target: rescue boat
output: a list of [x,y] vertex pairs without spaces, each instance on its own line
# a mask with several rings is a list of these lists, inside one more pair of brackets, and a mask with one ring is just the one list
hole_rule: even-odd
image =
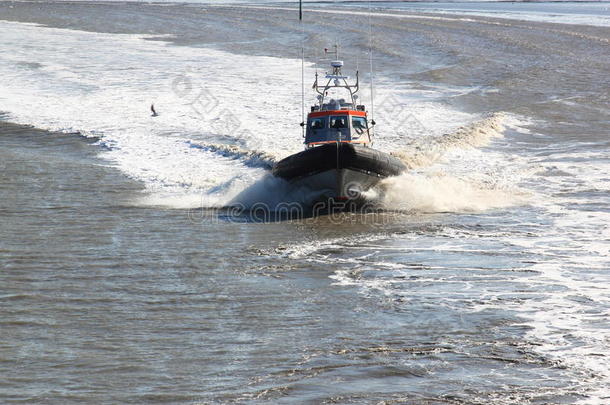
[[[331,61],[332,73],[325,75],[326,84],[320,87],[317,72],[313,88],[317,94],[318,103],[310,108],[306,121],[300,124],[305,127],[305,150],[287,157],[275,164],[272,170],[272,174],[298,187],[303,187],[319,193],[319,200],[336,201],[363,200],[363,193],[375,186],[378,182],[385,178],[398,175],[407,168],[400,160],[391,155],[372,148],[374,120],[369,121],[365,105],[358,104],[359,76],[357,71],[355,84],[348,84],[349,77],[342,74],[343,62],[339,60]],[[337,92],[335,89],[342,89],[348,92],[348,99],[328,98],[329,91]]]

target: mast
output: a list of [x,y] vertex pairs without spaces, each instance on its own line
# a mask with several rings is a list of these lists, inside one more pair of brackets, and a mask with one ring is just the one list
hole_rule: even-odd
[[[318,77],[317,72],[313,88],[318,94],[319,106],[320,110],[323,107],[325,98],[326,98],[328,90],[332,88],[340,88],[345,89],[349,92],[351,104],[356,108],[357,93],[359,90],[359,72],[356,70],[356,82],[353,84],[349,84],[347,80],[350,78],[342,73],[343,61],[339,60],[331,61],[332,73],[325,75],[326,83],[323,87],[318,83]],[[338,56],[338,46],[335,54]]]
[[304,40],[305,42],[304,34],[304,30],[302,18],[303,18],[302,7],[302,0],[299,0],[299,22],[301,29],[301,91],[301,99],[302,103],[301,107],[301,118],[302,136],[305,137],[305,85],[304,83],[305,79],[304,56]]
[[368,11],[369,33],[369,52],[370,74],[370,97],[371,121],[374,126],[374,100],[373,67],[373,57],[372,26],[371,16],[372,12],[371,7],[371,1],[369,0],[368,5]]

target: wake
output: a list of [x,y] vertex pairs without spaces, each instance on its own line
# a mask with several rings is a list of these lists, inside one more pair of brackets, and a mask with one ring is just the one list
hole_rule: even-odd
[[437,162],[450,150],[460,148],[462,149],[482,147],[488,145],[491,139],[495,137],[501,137],[504,130],[503,122],[505,118],[505,114],[498,112],[467,125],[460,127],[452,133],[445,134],[435,137],[418,139],[413,141],[398,152],[391,152],[392,155],[398,158],[406,165],[408,169],[414,169],[429,166]]
[[271,170],[273,166],[277,161],[277,157],[267,152],[240,148],[234,145],[198,143],[191,141],[186,142],[190,147],[210,152],[215,153],[223,157],[238,160],[247,167],[260,168],[267,170]]

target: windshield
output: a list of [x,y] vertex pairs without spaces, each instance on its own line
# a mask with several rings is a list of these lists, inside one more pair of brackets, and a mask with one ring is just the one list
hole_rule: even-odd
[[358,134],[362,134],[367,128],[367,121],[365,117],[352,117],[352,127]]
[[326,121],[325,117],[319,117],[321,118],[316,118],[310,119],[309,128],[312,129],[316,130],[325,128]]
[[330,119],[330,127],[336,129],[340,129],[347,128],[347,116],[332,116]]

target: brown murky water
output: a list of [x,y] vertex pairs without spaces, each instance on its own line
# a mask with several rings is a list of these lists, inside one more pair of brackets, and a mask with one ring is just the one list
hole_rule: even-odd
[[[249,188],[244,205],[295,197],[266,177],[260,151],[279,157],[299,149],[298,109],[285,100],[300,100],[300,33],[291,10],[187,5],[29,3],[0,2],[0,110],[4,113],[0,127],[0,402],[41,403],[325,403],[411,402],[416,403],[603,403],[608,401],[609,230],[609,148],[610,28],[378,9],[372,17],[380,128],[377,146],[399,153],[412,164],[410,173],[386,183],[385,213],[345,214],[261,223],[242,212],[213,208]],[[346,65],[368,70],[368,25],[367,10],[326,8],[306,13],[307,56],[311,63],[328,43],[340,42]],[[195,115],[192,99],[171,87],[179,77],[211,91],[220,109]],[[240,133],[234,134],[223,119],[224,108],[240,116]],[[146,111],[153,97],[161,116],[151,123]],[[399,100],[395,111],[384,100]]]

